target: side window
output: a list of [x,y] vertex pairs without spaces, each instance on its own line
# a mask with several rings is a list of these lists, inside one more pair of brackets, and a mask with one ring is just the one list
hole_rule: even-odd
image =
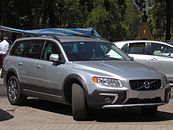
[[16,42],[11,50],[10,55],[17,56],[21,56],[22,58],[25,54],[28,43],[28,41],[20,41]]
[[169,57],[173,57],[173,48],[169,46],[157,43],[153,43],[151,44],[151,48],[152,52],[151,50],[152,54],[151,52],[152,55],[160,56]]
[[41,59],[49,61],[49,58],[51,54],[60,54],[60,50],[57,44],[51,41],[47,41],[43,50],[42,58]]
[[31,40],[33,41],[29,41],[31,42],[29,43],[27,48],[26,57],[30,58],[39,59],[40,59],[40,57],[43,45],[44,45],[44,41],[40,40]]
[[145,54],[145,43],[131,43],[130,42],[129,47],[128,53],[131,54]]

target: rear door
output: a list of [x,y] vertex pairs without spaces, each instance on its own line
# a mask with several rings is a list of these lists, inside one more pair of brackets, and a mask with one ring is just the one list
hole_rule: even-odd
[[168,79],[173,81],[173,68],[172,70],[173,64],[173,47],[166,45],[158,43],[151,43],[150,47],[150,51],[149,55],[150,55],[149,65],[161,72],[165,74],[168,78]]
[[140,43],[136,42],[134,43],[129,43],[128,47],[128,51],[127,49],[129,56],[130,56],[134,58],[134,60],[140,63],[144,64],[149,65],[149,59],[150,59],[148,55],[147,56],[147,51],[148,43],[146,42],[138,42]]
[[42,49],[44,42],[41,40],[30,40],[26,41],[22,41],[28,44],[27,45],[27,46],[23,56],[18,58],[18,69],[19,75],[21,82],[23,85],[24,89],[29,90],[35,90],[36,88],[35,86],[37,85],[37,81],[36,66],[37,61],[40,59]]
[[16,67],[13,67],[17,70],[18,76],[18,78],[21,83],[25,82],[26,78],[25,80],[26,74],[26,70],[24,69],[25,65],[24,67],[24,61],[26,57],[25,56],[26,50],[27,52],[27,47],[29,42],[25,40],[21,40],[23,41],[19,41],[15,42],[15,43],[12,48],[10,52],[10,56],[14,56],[13,57],[11,62],[13,62],[9,64],[11,65],[13,65]]

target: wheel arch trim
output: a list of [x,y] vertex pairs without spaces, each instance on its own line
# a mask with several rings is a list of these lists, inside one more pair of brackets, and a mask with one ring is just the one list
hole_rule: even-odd
[[66,102],[69,103],[68,96],[67,98],[68,94],[66,93],[69,93],[65,91],[68,89],[72,89],[68,87],[72,87],[72,84],[75,83],[79,84],[82,88],[84,91],[85,97],[88,93],[88,91],[87,86],[83,78],[80,76],[76,74],[71,74],[69,75],[65,78],[65,79],[63,83],[63,91],[64,97]]
[[17,78],[19,81],[19,78],[17,74],[17,71],[14,69],[12,68],[10,69],[6,72],[5,73],[4,82],[6,86],[6,84],[10,74],[13,73]]

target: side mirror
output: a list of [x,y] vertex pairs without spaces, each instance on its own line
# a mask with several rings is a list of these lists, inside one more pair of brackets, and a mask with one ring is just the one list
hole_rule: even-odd
[[58,62],[59,60],[59,55],[57,54],[51,54],[49,58],[51,60],[49,61]]

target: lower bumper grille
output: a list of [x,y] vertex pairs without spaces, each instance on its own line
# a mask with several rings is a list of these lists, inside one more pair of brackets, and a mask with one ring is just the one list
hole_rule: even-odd
[[133,98],[128,100],[125,104],[136,104],[149,103],[161,103],[161,101],[162,103],[161,98],[157,97],[158,98],[148,99],[141,99]]

